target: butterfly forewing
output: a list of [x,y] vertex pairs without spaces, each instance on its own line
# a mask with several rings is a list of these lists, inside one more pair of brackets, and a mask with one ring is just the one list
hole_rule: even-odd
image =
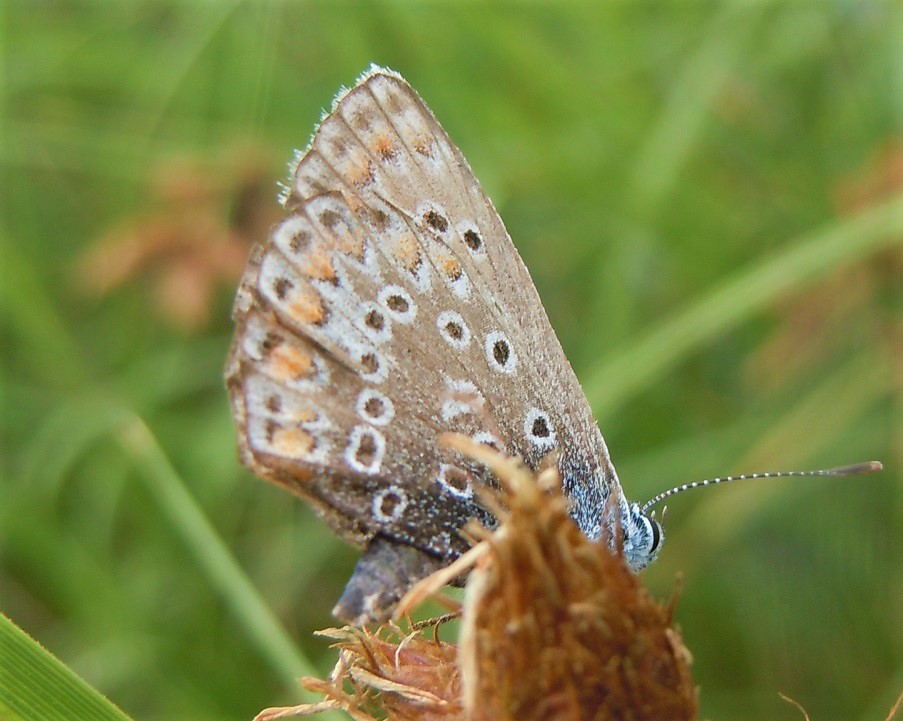
[[[465,161],[421,99],[399,75],[375,68],[336,101],[298,163],[285,205],[291,212],[249,262],[236,305],[237,332],[227,373],[244,461],[260,474],[311,500],[338,532],[358,544],[378,536],[447,560],[467,547],[458,532],[470,516],[492,522],[474,501],[473,486],[489,479],[485,471],[441,446],[436,437],[446,431],[463,433],[536,465],[555,453],[580,526],[591,536],[597,536],[610,489],[621,503],[620,488],[587,403],[549,323],[532,282],[499,217]],[[420,570],[403,572],[413,581]]]

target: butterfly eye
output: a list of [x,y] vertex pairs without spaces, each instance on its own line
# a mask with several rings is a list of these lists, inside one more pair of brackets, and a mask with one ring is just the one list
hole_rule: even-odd
[[662,538],[661,525],[654,519],[650,519],[649,522],[651,534],[650,554],[654,554],[658,551]]

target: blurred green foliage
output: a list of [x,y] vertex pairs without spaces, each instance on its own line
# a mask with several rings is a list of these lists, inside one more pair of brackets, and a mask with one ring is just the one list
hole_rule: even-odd
[[[671,484],[729,472],[817,467],[878,458],[888,470],[864,478],[769,481],[687,495],[672,501],[662,559],[645,575],[652,592],[666,598],[684,574],[676,618],[693,653],[704,719],[799,719],[777,692],[796,698],[815,719],[882,719],[903,684],[903,420],[900,413],[903,294],[903,77],[899,63],[903,14],[895,2],[822,2],[482,4],[348,3],[1,3],[0,14],[0,608],[136,719],[249,719],[260,707],[299,700],[290,679],[309,659],[323,673],[334,655],[311,631],[324,625],[356,558],[303,505],[240,469],[221,374],[230,335],[229,311],[242,255],[278,213],[275,182],[341,84],[350,84],[372,61],[398,69],[418,89],[467,157],[500,211],[540,290],[551,319],[590,397],[630,498],[641,501]],[[288,647],[268,613],[280,619],[298,650]]]

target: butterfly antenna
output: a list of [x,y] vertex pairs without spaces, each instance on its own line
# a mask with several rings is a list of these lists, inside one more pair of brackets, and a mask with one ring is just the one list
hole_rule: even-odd
[[753,473],[713,478],[694,482],[675,487],[659,494],[645,503],[642,507],[643,512],[667,498],[681,492],[696,488],[742,480],[768,478],[824,476],[837,477],[843,477],[866,474],[882,470],[883,466],[879,461],[872,461],[822,470]]

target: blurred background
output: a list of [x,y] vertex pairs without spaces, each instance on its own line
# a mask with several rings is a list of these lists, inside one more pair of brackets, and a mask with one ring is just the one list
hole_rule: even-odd
[[880,458],[884,473],[857,478],[763,481],[686,494],[670,501],[663,555],[644,576],[653,595],[667,600],[681,582],[675,617],[692,652],[704,719],[800,719],[778,692],[798,700],[816,721],[883,718],[903,685],[903,372],[903,73],[903,12],[894,2],[830,2],[538,4],[280,3],[0,3],[0,609],[137,719],[248,719],[263,706],[297,702],[302,655],[324,674],[335,654],[313,631],[334,624],[329,613],[357,557],[299,502],[239,467],[222,372],[231,333],[230,306],[249,249],[280,216],[276,185],[336,92],[376,61],[400,71],[423,96],[468,159],[508,226],[594,408],[629,497],[640,502],[671,485],[729,472],[805,469]]

